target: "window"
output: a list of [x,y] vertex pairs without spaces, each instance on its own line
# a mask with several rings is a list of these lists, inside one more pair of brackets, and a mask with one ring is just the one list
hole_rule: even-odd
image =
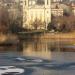
[[26,6],[26,2],[25,0],[25,4]]
[[48,4],[48,0],[47,1],[47,6]]
[[36,0],[29,0],[29,5],[31,6],[36,4]]
[[44,5],[45,4],[45,0],[36,0],[36,4],[39,5]]

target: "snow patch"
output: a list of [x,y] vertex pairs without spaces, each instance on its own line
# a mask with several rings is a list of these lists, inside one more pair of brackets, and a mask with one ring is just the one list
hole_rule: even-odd
[[7,74],[11,74],[9,73],[14,74],[20,74],[24,73],[24,69],[15,67],[16,66],[0,66],[0,75]]

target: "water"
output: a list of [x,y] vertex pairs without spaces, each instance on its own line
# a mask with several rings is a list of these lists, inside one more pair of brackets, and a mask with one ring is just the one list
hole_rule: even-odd
[[30,39],[32,40],[28,40],[24,41],[23,39],[23,50],[22,55],[25,56],[31,56],[43,58],[51,60],[49,59],[57,59],[61,57],[64,57],[66,52],[67,54],[71,53],[74,53],[75,49],[75,44],[74,46],[75,41],[73,40],[63,40],[65,41],[60,40],[46,39]]
[[57,39],[59,40],[49,39],[25,39],[27,40],[22,40],[22,44],[23,50],[21,51],[16,50],[12,51],[13,50],[7,51],[9,50],[5,51],[1,51],[0,54],[0,65],[6,66],[4,65],[11,66],[15,66],[21,69],[24,69],[25,72],[22,74],[20,75],[75,75],[75,54],[74,49],[75,51],[75,45],[74,47],[75,40],[61,40]]

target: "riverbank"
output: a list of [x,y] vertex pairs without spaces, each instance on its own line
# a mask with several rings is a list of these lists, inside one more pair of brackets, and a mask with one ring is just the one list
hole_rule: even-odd
[[20,33],[18,36],[20,39],[25,40],[23,39],[27,40],[25,39],[31,40],[29,39],[37,40],[41,40],[41,39],[45,41],[45,39],[48,40],[46,39],[50,40],[59,41],[65,41],[65,40],[69,41],[67,40],[71,41],[75,41],[75,32],[67,33],[62,33],[56,32],[58,33],[54,32],[55,33],[48,32],[44,32],[37,34],[38,33],[34,33],[30,32],[32,33]]
[[17,35],[11,34],[0,34],[0,51],[9,51],[7,50],[11,51],[9,50],[14,50],[14,51],[18,49],[19,47],[19,40]]
[[45,33],[40,37],[43,38],[48,39],[52,38],[57,39],[75,39],[75,32],[71,32],[73,33]]

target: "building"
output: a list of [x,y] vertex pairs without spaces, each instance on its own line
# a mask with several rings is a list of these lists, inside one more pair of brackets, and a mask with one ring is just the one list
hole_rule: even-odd
[[64,11],[62,10],[64,9],[59,8],[57,9],[51,9],[51,12],[53,16],[63,16]]
[[58,3],[52,3],[51,8],[51,14],[54,16],[63,16],[64,11],[64,7],[63,9],[62,4]]
[[41,22],[45,22],[45,26],[44,24],[43,27],[38,27],[41,29],[42,28],[43,29],[47,29],[47,26],[50,21],[51,23],[51,0],[23,0],[23,27],[25,27],[26,29],[26,27],[31,29],[35,29],[34,28],[30,23],[35,21],[37,19],[43,21]]
[[71,5],[72,11],[72,13],[75,17],[75,3],[72,3]]
[[54,3],[61,2],[64,0],[53,0],[50,2]]

